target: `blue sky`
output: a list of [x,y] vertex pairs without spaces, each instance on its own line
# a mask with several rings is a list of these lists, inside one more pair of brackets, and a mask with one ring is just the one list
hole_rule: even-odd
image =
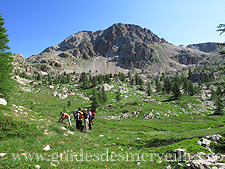
[[0,13],[6,22],[4,26],[8,31],[10,43],[8,44],[12,53],[19,53],[26,57],[42,52],[46,48],[50,46],[55,46],[71,35],[83,30],[92,31],[103,30],[109,27],[115,23],[135,24],[150,30],[161,38],[165,38],[169,42],[175,45],[186,45],[195,43],[212,42],[225,42],[224,35],[219,36],[219,32],[215,32],[217,27],[220,23],[225,23],[225,0],[137,0],[2,0],[0,3]]

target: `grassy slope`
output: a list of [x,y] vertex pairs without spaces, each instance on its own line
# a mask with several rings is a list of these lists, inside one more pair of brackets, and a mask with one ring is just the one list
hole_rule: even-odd
[[[177,148],[185,148],[187,152],[194,153],[202,151],[207,153],[208,150],[198,145],[197,139],[211,134],[218,133],[225,136],[224,127],[217,127],[224,124],[225,117],[204,116],[195,114],[184,114],[177,105],[179,102],[181,106],[186,107],[187,102],[195,103],[197,108],[201,103],[194,97],[184,97],[178,102],[169,101],[170,96],[165,95],[151,96],[158,101],[145,102],[140,98],[146,95],[138,94],[135,96],[129,94],[135,91],[130,88],[130,91],[122,96],[129,95],[127,99],[123,98],[120,102],[115,101],[115,93],[108,92],[109,104],[103,105],[99,108],[94,121],[93,130],[86,134],[77,132],[75,128],[75,121],[72,120],[73,127],[63,131],[61,127],[68,127],[68,126],[57,122],[60,116],[58,112],[65,110],[71,113],[80,106],[82,108],[90,106],[90,101],[87,101],[78,96],[70,96],[63,100],[52,96],[52,91],[42,88],[43,92],[31,93],[24,92],[19,89],[13,94],[9,103],[9,109],[4,107],[0,107],[0,114],[6,114],[13,117],[16,121],[25,121],[33,125],[37,126],[37,133],[43,133],[47,131],[48,135],[40,134],[36,137],[34,132],[34,134],[25,138],[1,138],[0,153],[7,153],[5,157],[0,157],[0,167],[7,168],[31,168],[36,165],[40,165],[44,168],[50,168],[56,164],[59,168],[157,168],[164,168],[169,164],[165,161],[158,163],[160,159],[156,156],[152,158],[151,154],[157,152],[162,153],[171,152]],[[128,109],[132,112],[136,111],[140,113],[138,117],[134,116],[129,119],[112,120],[104,119],[105,115],[122,115],[123,111]],[[171,110],[172,114],[179,114],[179,117],[172,116],[152,119],[144,119],[143,115],[153,111],[154,115],[157,111],[161,114],[170,112]],[[90,93],[90,89],[84,90],[78,89],[78,93]],[[14,111],[19,109],[12,105],[23,106],[21,113]],[[46,145],[50,145],[51,150],[45,152],[43,149]],[[12,153],[20,155],[21,159],[14,159]],[[43,156],[43,160],[37,159],[35,153]],[[23,153],[33,158],[28,161]],[[71,107],[66,106],[69,99],[71,102]],[[74,135],[68,134],[68,130],[74,132]],[[83,161],[79,155],[83,153]],[[138,160],[141,165],[137,165]],[[118,85],[114,84],[116,89]],[[161,100],[161,104],[157,103]],[[108,161],[106,155],[108,153]]]

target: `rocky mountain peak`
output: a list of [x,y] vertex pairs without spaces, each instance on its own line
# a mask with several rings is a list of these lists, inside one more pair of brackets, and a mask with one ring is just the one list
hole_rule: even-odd
[[88,71],[103,73],[118,73],[118,71],[125,72],[129,69],[135,68],[136,69],[144,69],[147,71],[165,71],[182,69],[187,65],[199,64],[200,62],[203,64],[209,64],[207,58],[209,54],[204,52],[215,50],[212,44],[191,45],[187,47],[181,46],[175,46],[169,43],[164,39],[157,36],[150,30],[137,25],[129,24],[116,23],[105,30],[101,30],[93,32],[91,31],[81,31],[70,36],[60,43],[58,45],[49,47],[39,54],[26,58],[27,62],[34,67],[43,71],[47,70],[48,72],[60,69],[61,71],[74,72],[72,71],[81,72],[90,72]]

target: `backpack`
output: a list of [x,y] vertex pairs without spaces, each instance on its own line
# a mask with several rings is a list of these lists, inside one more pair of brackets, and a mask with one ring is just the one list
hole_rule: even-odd
[[81,113],[78,111],[74,113],[74,117],[76,120],[80,120]]
[[95,113],[93,111],[92,113],[92,119],[96,118],[95,117]]

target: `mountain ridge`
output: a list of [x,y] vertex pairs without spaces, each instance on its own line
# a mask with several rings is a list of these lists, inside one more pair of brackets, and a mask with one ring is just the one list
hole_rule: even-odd
[[204,63],[205,64],[209,63],[206,58],[213,56],[214,54],[205,51],[208,46],[213,45],[207,44],[203,48],[204,44],[200,45],[179,46],[175,46],[172,44],[167,42],[164,38],[160,38],[150,30],[137,25],[116,23],[104,30],[99,30],[94,32],[90,31],[81,31],[68,37],[56,46],[52,46],[47,48],[37,55],[33,55],[25,59],[27,65],[32,67],[36,73],[39,69],[40,70],[48,73],[52,71],[71,72],[75,71],[79,73],[84,72],[113,73],[118,73],[118,71],[125,72],[131,69],[144,69],[149,72],[179,70],[184,68],[189,65]]

